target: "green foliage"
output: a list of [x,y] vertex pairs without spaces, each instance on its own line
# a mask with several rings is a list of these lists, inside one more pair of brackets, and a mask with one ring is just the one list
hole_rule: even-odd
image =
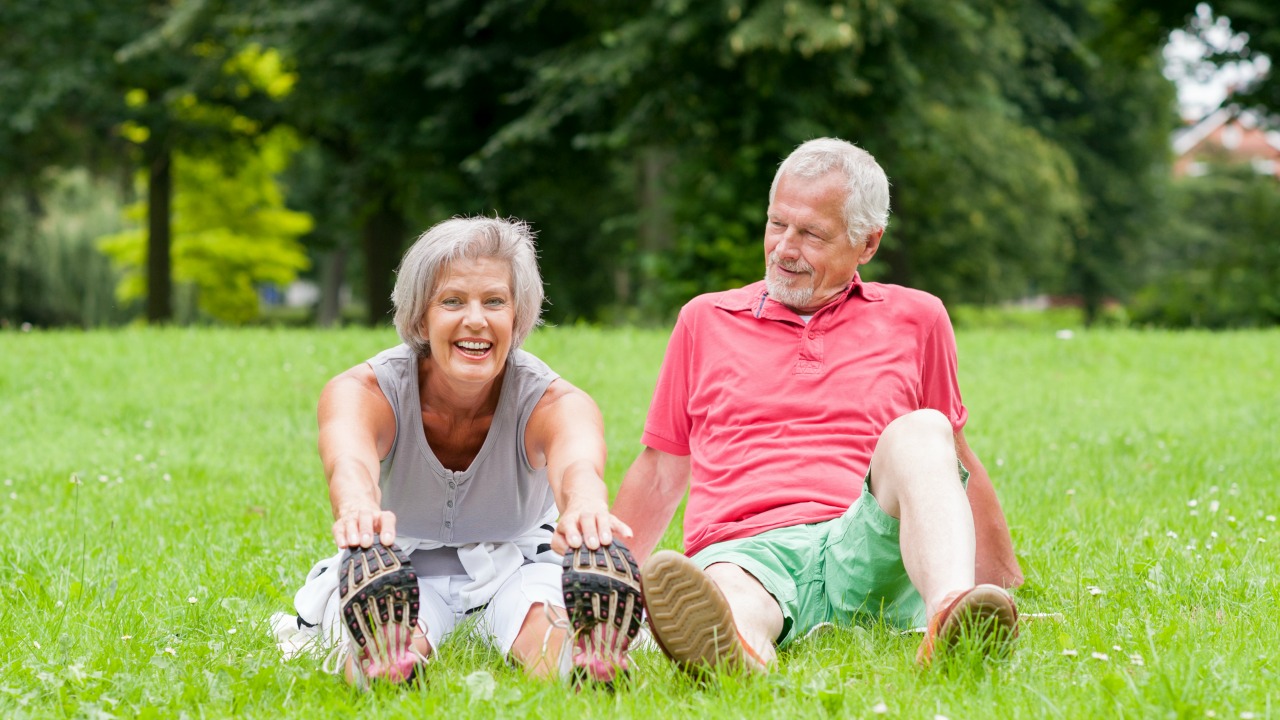
[[[309,215],[287,209],[276,176],[284,169],[299,143],[293,133],[281,127],[262,137],[254,147],[246,146],[218,158],[177,156],[173,229],[174,278],[197,288],[199,309],[210,317],[226,323],[242,324],[259,317],[258,287],[263,284],[287,285],[310,263],[298,238],[313,228]],[[123,302],[145,297],[146,232],[138,228],[102,238],[99,245],[123,273],[117,294]],[[146,216],[146,203],[137,203],[126,210],[126,216],[137,223]]]
[[[316,448],[315,403],[327,379],[397,341],[391,330],[129,329],[109,332],[0,332],[0,546],[6,550],[6,582],[0,584],[0,715],[5,717],[488,718],[662,718],[993,717],[1264,718],[1276,708],[1280,490],[1274,481],[1280,408],[1263,388],[1276,387],[1280,334],[1274,330],[1226,333],[1078,331],[1070,341],[1046,332],[959,331],[961,379],[970,416],[965,436],[990,470],[1011,524],[1028,583],[1016,594],[1025,622],[1013,659],[972,669],[918,671],[912,662],[918,638],[873,625],[832,629],[790,646],[769,678],[724,677],[707,686],[692,682],[653,649],[635,652],[632,679],[610,694],[527,680],[495,653],[467,641],[447,643],[419,686],[355,691],[305,657],[283,663],[261,621],[287,608],[312,561],[330,552],[328,502]],[[603,410],[610,451],[607,480],[614,489],[639,448],[640,433],[667,331],[550,328],[537,331],[527,345],[567,379],[591,393]],[[679,527],[672,526],[662,545],[679,546]]]
[[93,241],[103,230],[120,226],[120,192],[111,183],[92,177],[85,169],[65,170],[50,168],[24,194],[12,191],[0,198],[0,227],[7,237],[0,244],[0,326],[27,322],[37,325],[78,325],[84,327],[118,323],[128,316],[114,302],[113,291],[117,279],[106,258],[98,252]]
[[[1136,75],[1168,85],[1149,61],[1159,43],[1139,46],[1145,54],[1105,52],[1104,30],[1116,29],[1113,3],[1012,3],[984,0],[948,3],[902,0],[870,4],[780,1],[616,5],[591,15],[598,33],[531,57],[532,75],[520,117],[502,127],[468,163],[478,171],[503,154],[532,144],[552,152],[557,145],[596,150],[640,168],[655,148],[674,158],[663,181],[672,222],[671,242],[636,242],[632,263],[619,268],[645,293],[635,301],[661,318],[691,295],[757,279],[761,273],[760,227],[775,164],[798,143],[821,134],[849,138],[876,154],[894,184],[894,216],[884,245],[866,275],[921,287],[953,301],[992,302],[1067,287],[1072,247],[1085,230],[1103,178],[1116,177],[1132,186],[1135,207],[1159,189],[1171,95],[1142,94],[1124,109],[1132,126],[1122,130],[1109,151],[1116,166],[1091,173],[1092,184],[1080,181],[1081,167],[1098,151],[1072,140],[1051,114],[1048,101],[1066,99],[1083,118],[1132,87],[1083,103],[1073,83],[1089,86]],[[641,204],[610,223],[639,229],[654,208]]]
[[1170,327],[1196,327],[1219,328],[1265,326],[1280,323],[1280,244],[1280,185],[1273,176],[1256,174],[1250,166],[1220,167],[1206,176],[1185,178],[1176,183],[1174,195],[1179,222],[1171,228],[1151,257],[1148,275],[1151,279],[1134,300],[1133,313],[1135,321]]

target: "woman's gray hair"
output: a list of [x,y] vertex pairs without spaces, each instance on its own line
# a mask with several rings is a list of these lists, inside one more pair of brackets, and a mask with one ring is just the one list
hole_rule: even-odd
[[392,296],[395,309],[394,323],[400,338],[422,357],[430,356],[428,339],[423,334],[423,322],[439,281],[453,263],[459,260],[493,259],[506,261],[510,268],[513,302],[515,314],[512,350],[518,348],[540,321],[544,292],[538,266],[533,230],[522,220],[479,217],[458,217],[437,224],[419,236],[402,259]]
[[846,193],[843,212],[848,235],[851,243],[856,246],[874,231],[886,228],[889,220],[889,183],[886,175],[871,154],[846,141],[833,138],[819,138],[804,143],[798,147],[781,163],[770,188],[769,199],[771,204],[782,175],[790,175],[802,178],[818,178],[836,170],[844,176]]

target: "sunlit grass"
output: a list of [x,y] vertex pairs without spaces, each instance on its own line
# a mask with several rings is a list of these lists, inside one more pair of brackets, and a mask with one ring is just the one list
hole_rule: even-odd
[[[1029,581],[1018,594],[1022,612],[1047,616],[1028,621],[1012,661],[920,672],[912,665],[917,639],[878,627],[834,629],[792,646],[774,675],[700,685],[678,674],[659,654],[637,653],[630,685],[611,695],[528,681],[491,651],[464,642],[447,645],[418,688],[354,692],[306,658],[282,663],[261,621],[288,606],[310,563],[329,550],[327,499],[315,448],[314,403],[326,379],[396,341],[390,331],[168,330],[0,334],[0,717],[348,716],[407,717],[723,717],[994,716],[1271,717],[1280,698],[1279,534],[1280,333],[1077,332],[1067,341],[1049,332],[965,331],[960,334],[962,383],[972,418],[965,434],[996,479]],[[573,329],[540,330],[527,345],[568,379],[594,395],[606,415],[610,450],[608,481],[615,487],[633,456],[666,338],[662,331]],[[663,543],[678,546],[677,527]]]

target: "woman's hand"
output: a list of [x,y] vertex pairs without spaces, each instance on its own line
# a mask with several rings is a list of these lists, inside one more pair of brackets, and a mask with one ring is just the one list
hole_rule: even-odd
[[632,531],[630,527],[608,512],[607,503],[602,499],[588,500],[576,497],[562,513],[552,539],[552,549],[563,556],[570,548],[575,549],[584,545],[593,550],[612,543],[615,536],[630,540]]
[[383,545],[391,545],[395,539],[395,514],[372,505],[362,504],[342,507],[332,527],[332,531],[335,542],[339,548],[356,547],[371,547],[375,533]]

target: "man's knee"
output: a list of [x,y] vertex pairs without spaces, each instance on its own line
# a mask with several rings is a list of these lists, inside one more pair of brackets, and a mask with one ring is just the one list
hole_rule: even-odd
[[887,442],[908,442],[913,444],[933,439],[954,445],[954,431],[949,419],[942,413],[933,409],[922,409],[899,416],[888,424],[882,434],[878,445]]

